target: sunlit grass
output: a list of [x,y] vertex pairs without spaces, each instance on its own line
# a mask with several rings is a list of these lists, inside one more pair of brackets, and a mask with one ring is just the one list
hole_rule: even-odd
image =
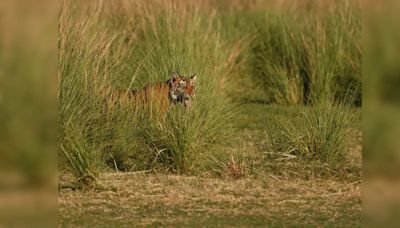
[[[193,164],[199,159],[204,151],[209,151],[229,130],[229,122],[232,115],[232,108],[223,97],[220,85],[230,68],[236,52],[229,43],[220,39],[218,30],[214,30],[215,17],[207,17],[196,8],[178,18],[168,9],[155,8],[145,15],[138,9],[145,6],[132,4],[128,15],[124,10],[106,11],[101,4],[89,7],[76,8],[75,3],[64,2],[59,23],[59,35],[60,117],[59,125],[62,150],[61,156],[69,161],[68,166],[79,180],[86,175],[94,176],[94,170],[102,167],[88,165],[93,156],[89,150],[97,151],[101,161],[112,169],[131,171],[163,167],[167,170],[180,173],[189,173],[196,170]],[[195,97],[191,109],[185,109],[180,105],[172,106],[165,112],[144,107],[138,112],[133,112],[130,107],[120,106],[110,110],[104,108],[110,98],[101,95],[101,90],[107,86],[114,90],[141,89],[144,85],[168,80],[172,71],[177,71],[183,75],[198,74],[198,79]],[[129,20],[112,20],[119,17],[127,17],[137,21],[133,23]],[[68,137],[72,134],[80,137]],[[181,20],[185,20],[185,24],[181,24]],[[119,32],[113,33],[117,27]],[[74,132],[70,133],[72,125]]]
[[300,109],[298,113],[294,113],[290,115],[275,117],[271,118],[268,122],[267,132],[271,143],[272,154],[279,156],[293,156],[300,159],[325,162],[337,165],[343,165],[348,157],[348,148],[351,141],[353,130],[357,121],[355,111],[351,109],[346,105],[336,105],[332,102],[326,101],[304,109]]
[[[184,174],[195,173],[208,167],[212,170],[221,164],[236,167],[241,159],[229,157],[229,151],[216,149],[219,144],[230,144],[231,125],[235,122],[237,110],[231,98],[241,98],[256,91],[262,91],[262,102],[289,105],[315,105],[305,113],[299,123],[292,119],[282,122],[281,127],[286,127],[286,133],[275,146],[292,148],[295,137],[302,133],[297,124],[303,125],[309,135],[305,143],[310,145],[298,146],[297,153],[307,158],[318,152],[321,159],[331,160],[342,155],[346,142],[346,128],[350,125],[346,108],[318,106],[332,96],[339,101],[351,90],[359,92],[361,88],[358,8],[344,1],[324,7],[311,4],[309,8],[299,5],[298,12],[286,6],[268,9],[263,4],[255,5],[202,2],[195,3],[179,2],[94,2],[85,4],[67,0],[62,2],[59,20],[59,107],[60,168],[66,168],[73,172],[78,180],[88,176],[93,176],[105,169],[120,171],[161,170]],[[124,91],[141,88],[152,83],[166,81],[174,70],[185,76],[197,74],[196,91],[192,108],[186,109],[180,105],[172,106],[163,112],[148,107],[134,108],[121,105],[107,109],[107,104],[112,102],[103,88]],[[213,166],[209,156],[229,158],[230,160]],[[327,124],[338,123],[336,127],[321,130],[317,125],[321,121]],[[315,139],[329,143],[324,146],[310,141]],[[306,146],[312,145],[319,148],[307,152]],[[279,131],[270,133],[275,136]],[[323,108],[329,108],[330,114]]]

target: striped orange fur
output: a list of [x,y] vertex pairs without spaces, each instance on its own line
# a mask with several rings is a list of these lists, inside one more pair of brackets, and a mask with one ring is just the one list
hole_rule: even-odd
[[190,107],[192,103],[192,99],[195,91],[195,87],[196,75],[189,77],[181,76],[174,72],[169,80],[148,85],[140,90],[129,90],[125,91],[121,90],[115,90],[110,87],[107,87],[102,90],[102,96],[106,99],[108,110],[112,110],[116,106],[133,108],[136,112],[141,109],[147,107],[154,107],[161,112],[165,112],[171,105],[175,105],[181,103],[186,107]]

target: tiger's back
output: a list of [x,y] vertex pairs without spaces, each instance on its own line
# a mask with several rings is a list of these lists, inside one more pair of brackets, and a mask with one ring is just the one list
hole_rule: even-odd
[[139,90],[113,90],[110,86],[102,90],[102,95],[106,100],[107,107],[108,111],[112,111],[116,108],[114,107],[131,108],[135,113],[144,108],[150,108],[160,112],[165,112],[169,106],[179,103],[183,103],[185,107],[190,106],[192,97],[194,94],[194,83],[197,76],[187,77],[180,76],[173,72],[172,78],[166,81],[150,84]]
[[141,109],[148,107],[156,107],[160,109],[160,110],[164,110],[170,105],[171,101],[169,97],[170,86],[168,85],[168,81],[165,81],[154,84],[146,85],[143,89],[137,90],[129,90],[125,91],[121,90],[112,90],[111,88],[107,88],[108,97],[107,102],[108,109],[114,109],[116,106],[124,108],[131,108],[135,110],[135,111]]

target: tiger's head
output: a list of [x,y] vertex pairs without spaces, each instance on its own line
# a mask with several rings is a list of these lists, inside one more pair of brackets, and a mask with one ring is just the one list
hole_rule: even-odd
[[189,77],[182,76],[176,73],[173,73],[170,80],[169,81],[170,90],[169,91],[171,100],[175,103],[178,102],[183,103],[185,107],[190,107],[192,103],[192,98],[194,97],[195,93],[195,84],[197,76],[197,74],[194,75]]

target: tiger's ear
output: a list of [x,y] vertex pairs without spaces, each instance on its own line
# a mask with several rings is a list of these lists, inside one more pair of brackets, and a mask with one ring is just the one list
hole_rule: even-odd
[[175,80],[176,79],[179,77],[179,74],[175,72],[173,72],[171,76],[171,78]]
[[194,84],[197,78],[197,74],[194,75],[190,77],[190,81],[193,85]]

